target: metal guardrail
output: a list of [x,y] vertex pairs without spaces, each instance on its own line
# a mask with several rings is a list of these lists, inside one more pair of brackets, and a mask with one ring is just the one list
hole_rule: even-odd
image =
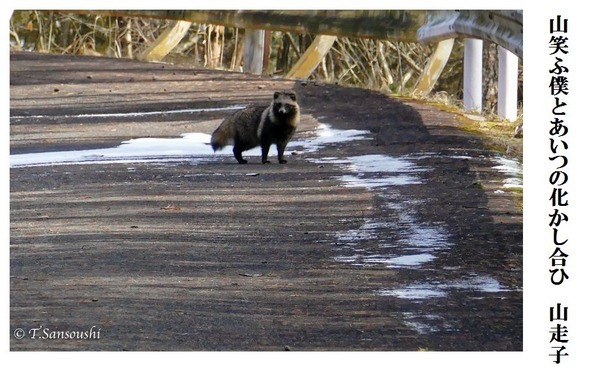
[[122,10],[116,11],[100,10],[78,11],[65,11],[79,13],[180,20],[221,25],[232,27],[341,36],[347,36],[404,41],[437,42],[451,38],[462,37],[473,37],[493,41],[522,58],[523,48],[523,25],[522,10],[500,10],[494,11],[472,10],[441,10],[427,11],[405,10],[358,10],[354,11],[336,10],[288,10],[282,11],[272,10],[245,10],[241,11],[231,10],[200,11],[184,10]]
[[494,42],[522,58],[523,54],[523,15],[522,10],[479,11],[459,10],[452,11],[427,11],[427,22],[417,30],[418,41],[425,42],[435,42],[446,39],[460,37],[474,37]]
[[182,20],[193,22],[249,29],[256,29],[325,35],[344,36],[397,40],[402,41],[416,41],[417,30],[426,20],[424,11],[384,10],[243,10],[97,10],[70,10],[61,12],[161,19]]

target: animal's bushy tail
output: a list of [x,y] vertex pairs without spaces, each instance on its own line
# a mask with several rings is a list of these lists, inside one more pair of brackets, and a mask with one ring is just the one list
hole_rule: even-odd
[[227,129],[222,126],[216,129],[213,133],[211,137],[211,144],[212,148],[215,152],[219,150],[224,148],[225,146],[229,144],[231,137],[230,133]]

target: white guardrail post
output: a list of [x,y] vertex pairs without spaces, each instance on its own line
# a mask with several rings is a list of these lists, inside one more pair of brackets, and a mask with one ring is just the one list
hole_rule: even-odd
[[468,111],[482,112],[482,87],[483,65],[483,41],[478,39],[464,39],[464,46],[463,79],[463,101],[464,109]]
[[[421,42],[433,42],[456,37],[469,37],[485,39],[497,43],[499,48],[498,115],[512,121],[517,118],[518,68],[518,56],[522,56],[523,50],[523,40],[522,11],[514,10],[482,11],[452,10],[427,11],[427,22],[418,30],[417,35]],[[482,79],[480,75],[481,61],[481,55],[480,48],[476,47],[473,39],[465,38],[464,67],[464,105],[466,109],[480,110],[481,104]]]
[[499,58],[498,65],[498,115],[503,118],[513,121],[517,119],[518,113],[517,107],[518,101],[518,57],[502,47],[498,47],[498,54]]
[[263,65],[265,30],[256,30],[246,29],[245,34],[243,72],[260,75],[263,71]]

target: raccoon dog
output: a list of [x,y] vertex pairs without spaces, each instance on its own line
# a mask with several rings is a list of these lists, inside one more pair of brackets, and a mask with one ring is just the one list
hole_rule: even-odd
[[298,123],[300,112],[295,91],[281,91],[275,93],[269,106],[250,106],[236,112],[224,120],[213,133],[211,139],[211,144],[214,151],[220,150],[228,144],[233,143],[233,153],[240,165],[249,162],[242,157],[242,152],[260,146],[262,150],[262,163],[269,163],[267,157],[271,144],[277,145],[279,163],[283,164],[287,162],[284,158],[284,152],[288,143],[295,132]]

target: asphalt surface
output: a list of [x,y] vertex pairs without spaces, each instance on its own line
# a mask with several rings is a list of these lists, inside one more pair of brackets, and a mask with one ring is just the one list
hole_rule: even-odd
[[[515,193],[503,186],[508,177],[497,154],[485,148],[483,140],[460,129],[456,116],[417,102],[370,91],[171,65],[102,58],[11,53],[10,286],[11,350],[385,350],[397,351],[432,350],[520,351],[523,347],[522,214]],[[288,164],[259,164],[260,157],[249,156],[250,164],[238,165],[231,153],[205,154],[206,144],[181,134],[209,135],[234,107],[267,101],[277,89],[295,89],[303,112],[295,141],[287,150]],[[124,146],[147,140],[165,153],[125,156]],[[193,151],[182,153],[169,149],[172,141]]]

